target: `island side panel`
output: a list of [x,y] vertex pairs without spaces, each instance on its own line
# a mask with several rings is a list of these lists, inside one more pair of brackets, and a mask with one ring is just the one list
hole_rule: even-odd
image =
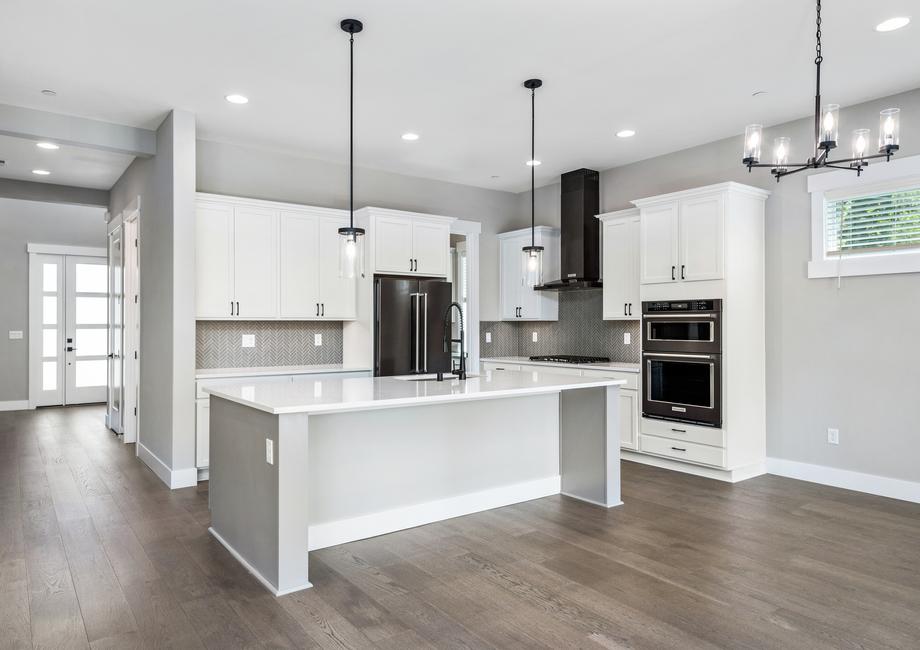
[[615,386],[569,390],[563,391],[560,402],[560,462],[562,494],[607,507],[621,505],[620,486],[619,388]]
[[[278,416],[212,396],[210,414],[210,440],[211,450],[209,488],[212,533],[270,589],[277,594],[296,588],[308,588],[306,552],[299,552],[300,562],[292,561],[290,549],[294,544],[300,549],[307,549],[306,471],[307,432],[293,433],[292,421],[279,428]],[[298,508],[291,508],[290,499],[279,499],[281,486],[287,491],[300,493]],[[273,463],[268,463],[266,457],[266,438],[273,443]],[[297,532],[298,520],[302,529],[297,539],[291,539]]]

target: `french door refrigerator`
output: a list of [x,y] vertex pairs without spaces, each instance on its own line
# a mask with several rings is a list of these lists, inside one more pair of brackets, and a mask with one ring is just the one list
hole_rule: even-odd
[[374,276],[374,332],[374,376],[391,376],[445,372],[450,372],[450,352],[444,350],[444,323],[445,313],[452,300],[451,283],[440,279]]

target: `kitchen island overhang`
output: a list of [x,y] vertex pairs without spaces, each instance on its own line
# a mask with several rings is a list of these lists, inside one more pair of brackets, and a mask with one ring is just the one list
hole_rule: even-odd
[[316,379],[293,382],[268,382],[208,387],[211,398],[210,532],[276,596],[310,587],[307,551],[560,493],[606,507],[620,505],[618,380],[557,375],[545,372],[496,371],[462,381],[409,381],[393,378]]

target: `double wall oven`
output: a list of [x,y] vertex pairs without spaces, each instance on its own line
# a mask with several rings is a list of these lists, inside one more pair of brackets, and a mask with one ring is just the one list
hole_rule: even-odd
[[674,301],[644,302],[642,323],[644,388],[643,393],[643,413],[645,417],[679,421],[719,428],[722,424],[721,401],[721,322],[722,300],[685,300]]

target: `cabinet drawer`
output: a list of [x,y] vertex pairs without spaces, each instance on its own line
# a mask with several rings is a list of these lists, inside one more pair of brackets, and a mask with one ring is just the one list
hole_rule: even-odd
[[515,364],[509,364],[493,362],[482,362],[482,366],[485,371],[501,370],[505,370],[520,371],[522,366]]
[[683,461],[719,467],[725,467],[725,449],[692,443],[645,435],[639,435],[640,451],[647,453]]
[[583,370],[583,376],[588,377],[598,377],[611,378],[620,380],[624,380],[628,383],[620,387],[621,389],[638,390],[639,375],[636,373],[613,371],[587,370]]
[[651,435],[671,439],[718,447],[725,447],[725,435],[723,429],[696,426],[682,423],[662,420],[643,418],[641,424],[641,432],[646,435]]

